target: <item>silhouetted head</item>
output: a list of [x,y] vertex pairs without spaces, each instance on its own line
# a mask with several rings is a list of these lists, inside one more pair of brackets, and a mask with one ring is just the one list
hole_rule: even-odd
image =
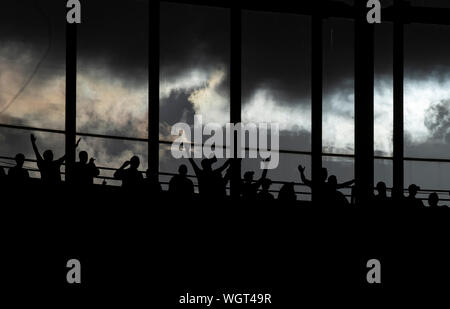
[[178,171],[181,176],[186,176],[187,174],[187,172],[188,170],[186,165],[183,164],[179,166]]
[[295,201],[297,198],[294,187],[294,183],[292,182],[290,183],[284,184],[280,190],[278,197],[279,200],[290,201]]
[[130,168],[136,169],[138,168],[140,164],[140,160],[138,156],[133,156],[130,160]]
[[51,150],[47,150],[43,153],[43,157],[45,161],[49,162],[53,161],[53,152]]
[[20,153],[17,153],[15,157],[16,165],[21,168],[23,166],[25,159],[25,158],[24,154]]
[[408,188],[409,195],[412,197],[415,197],[417,193],[420,189],[421,188],[415,185],[416,184],[411,184]]
[[336,190],[337,188],[337,177],[334,175],[332,175],[328,177],[328,183],[331,189]]
[[383,182],[378,182],[376,186],[376,188],[380,196],[386,196],[386,184]]
[[328,176],[328,172],[327,168],[322,168],[321,171],[321,181],[324,182],[326,181]]
[[211,162],[212,163],[210,159],[204,159],[201,161],[201,165],[204,171],[210,171],[212,170],[211,166]]
[[428,203],[430,207],[437,207],[439,202],[439,197],[437,193],[434,192],[430,194],[428,198]]
[[80,162],[84,164],[87,163],[88,159],[88,153],[85,151],[81,151],[79,154],[79,156]]
[[272,183],[272,181],[268,178],[264,178],[261,183],[261,185],[263,190],[268,190],[270,187]]
[[246,182],[250,182],[253,181],[254,173],[253,171],[248,171],[244,173],[244,179]]

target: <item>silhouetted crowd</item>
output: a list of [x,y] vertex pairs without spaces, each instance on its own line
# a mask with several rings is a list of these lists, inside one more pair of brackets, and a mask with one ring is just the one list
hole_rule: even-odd
[[[227,186],[231,179],[233,163],[237,161],[229,158],[221,167],[213,168],[218,159],[214,158],[201,159],[200,166],[191,158],[189,160],[198,181],[198,197],[203,200],[212,200],[223,199],[227,197]],[[139,172],[140,158],[134,155],[129,161],[124,162],[120,168],[115,171],[114,178],[121,181],[123,190],[139,190],[144,188],[155,194],[163,192],[157,175],[153,175],[148,169],[145,178],[140,170]],[[272,182],[267,176],[268,170],[264,169],[259,179],[255,180],[253,171],[246,171],[239,181],[239,195],[242,201],[249,203],[255,202],[260,203],[270,202],[276,200],[271,190]],[[317,185],[319,189],[318,204],[323,205],[330,205],[334,207],[345,206],[350,204],[346,197],[340,190],[346,188],[351,188],[353,192],[355,180],[339,183],[335,175],[328,175],[327,168],[322,168],[321,177]],[[36,138],[32,133],[30,137],[37,164],[41,177],[41,184],[47,186],[53,186],[61,184],[61,167],[66,160],[66,156],[55,159],[51,150],[46,150],[41,156],[36,143]],[[70,184],[79,187],[88,187],[94,185],[94,179],[101,173],[96,166],[94,157],[89,159],[87,151],[81,151],[77,162],[69,168],[71,173]],[[405,206],[412,209],[424,208],[422,200],[416,197],[421,188],[413,184],[408,187],[408,195],[396,200],[388,196],[385,182],[379,182],[376,186],[376,192],[373,196],[373,204],[382,206],[391,207],[396,203],[400,202]],[[183,164],[178,167],[178,174],[174,175],[170,180],[167,192],[171,198],[185,201],[194,199],[195,195],[194,184],[187,174],[188,170],[187,166]],[[15,156],[16,166],[9,168],[7,175],[0,166],[0,182],[14,186],[26,185],[30,179],[28,170],[24,168],[25,156],[20,153]],[[278,193],[277,200],[285,204],[291,204],[297,202],[297,195],[294,188],[295,184],[291,183],[284,183]],[[439,203],[439,195],[433,191],[428,198],[428,204],[430,208],[448,207]],[[305,176],[305,167],[299,164],[298,169],[302,183],[312,189],[313,182]],[[78,148],[79,139],[76,144]]]

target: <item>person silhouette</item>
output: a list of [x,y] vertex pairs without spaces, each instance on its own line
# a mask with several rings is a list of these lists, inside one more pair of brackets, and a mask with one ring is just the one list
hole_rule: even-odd
[[98,168],[96,167],[95,162],[95,158],[90,158],[88,163],[88,153],[85,151],[79,151],[79,161],[74,164],[73,173],[73,181],[74,185],[79,186],[86,186],[93,185],[94,178],[98,176],[100,172]]
[[129,161],[125,161],[121,167],[114,173],[114,178],[122,181],[122,187],[128,189],[133,188],[137,188],[143,184],[143,178],[142,173],[137,169],[140,165],[140,160],[138,156],[133,156]]
[[294,183],[292,182],[291,182],[283,185],[280,190],[277,199],[282,202],[287,203],[292,203],[296,202],[297,198],[294,187]]
[[178,174],[173,176],[169,182],[169,193],[173,198],[183,200],[188,199],[192,199],[194,195],[194,187],[193,183],[187,176],[187,172],[188,170],[186,165],[183,164],[178,167]]
[[[329,195],[333,198],[337,198],[337,201],[341,201],[341,197],[336,195],[337,190],[351,186],[355,181],[354,179],[340,184],[337,181],[337,177],[334,175],[328,176],[328,170],[322,167],[320,177],[318,184],[319,192],[318,197],[319,195],[319,203],[323,202],[328,203],[330,202]],[[305,177],[305,167],[299,164],[298,169],[300,173],[301,179],[304,184],[312,189],[313,182]],[[329,178],[327,182],[327,177]],[[332,183],[329,181],[332,180]]]
[[268,169],[264,168],[260,179],[255,182],[253,180],[254,176],[254,172],[252,171],[248,171],[244,173],[244,178],[241,184],[241,191],[242,199],[245,201],[251,201],[256,199],[259,187],[260,187],[264,179],[266,178]]
[[159,195],[162,191],[161,184],[159,183],[157,175],[155,175],[149,170],[151,169],[147,169],[146,172],[146,177],[144,181],[144,184],[146,184],[148,190],[150,190],[150,194],[155,195],[153,194]]
[[373,199],[373,201],[370,206],[378,208],[382,208],[389,209],[393,206],[393,198],[387,196],[387,188],[385,182],[381,181],[377,183],[376,188],[377,194],[374,194]]
[[22,168],[25,161],[25,155],[21,153],[17,153],[15,157],[16,165],[8,170],[8,178],[10,183],[14,185],[18,185],[25,184],[28,182],[29,178],[29,173],[26,169]]
[[419,209],[424,207],[423,201],[417,198],[416,197],[417,193],[420,189],[420,187],[414,184],[412,184],[408,187],[408,191],[409,195],[405,198],[406,202],[405,203],[409,210],[410,209]]
[[378,193],[375,195],[374,196],[373,201],[374,199],[374,204],[378,207],[383,207],[388,206],[391,204],[391,200],[387,195],[387,188],[385,183],[381,181],[377,183],[376,188],[376,189]]
[[[37,165],[41,175],[41,182],[46,185],[56,185],[61,183],[61,176],[60,169],[66,158],[66,154],[57,160],[53,160],[54,156],[52,150],[45,150],[42,157],[36,145],[37,140],[34,134],[31,134],[30,137],[34,153],[37,161]],[[79,139],[76,144],[77,148],[81,139]]]
[[429,194],[428,200],[429,208],[436,209],[440,209],[448,207],[445,205],[439,205],[439,200],[440,200],[438,195],[436,192],[432,192],[434,193]]
[[429,207],[432,208],[438,208],[441,207],[437,204],[439,204],[439,197],[437,193],[433,192],[434,193],[429,194],[428,201]]
[[376,186],[376,191],[377,189],[378,194],[375,195],[374,198],[376,201],[380,201],[381,202],[387,199],[387,190],[386,185],[384,182],[380,181],[381,182],[378,182]]
[[[328,172],[326,168],[322,168],[321,171],[319,185],[319,190],[322,192],[327,180],[328,176]],[[300,173],[301,179],[303,183],[307,186],[311,188],[312,186],[312,181],[306,178],[304,174],[305,170],[305,167],[301,165],[298,166],[298,170]]]
[[230,175],[228,172],[225,178],[222,176],[222,172],[228,168],[232,161],[233,160],[229,159],[220,167],[216,169],[212,169],[212,165],[217,162],[217,158],[215,157],[208,159],[202,159],[201,164],[202,168],[199,168],[193,159],[189,157],[189,161],[191,164],[198,180],[199,192],[201,198],[206,199],[220,199],[226,197],[226,185],[229,179]]
[[272,183],[272,182],[269,178],[265,178],[261,181],[261,185],[262,189],[257,195],[257,200],[264,203],[273,201],[274,200],[274,196],[269,192],[270,187]]
[[347,199],[344,195],[344,194],[337,190],[341,187],[339,186],[337,181],[337,177],[334,175],[332,175],[328,177],[328,182],[327,182],[325,198],[326,199],[329,206],[345,206],[349,204]]

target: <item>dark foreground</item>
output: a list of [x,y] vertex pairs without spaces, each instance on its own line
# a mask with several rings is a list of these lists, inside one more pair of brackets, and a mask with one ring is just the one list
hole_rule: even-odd
[[[360,208],[334,209],[322,209],[307,203],[296,205],[242,205],[237,201],[189,202],[176,201],[166,194],[158,198],[150,196],[137,196],[107,187],[99,187],[88,192],[63,188],[49,191],[35,188],[21,192],[5,191],[1,209],[2,245],[1,255],[3,295],[12,298],[17,305],[25,302],[55,304],[59,309],[75,303],[84,305],[97,304],[102,308],[114,304],[120,304],[132,309],[138,304],[159,308],[169,308],[177,304],[181,295],[191,294],[200,295],[220,294],[231,291],[239,293],[272,293],[272,307],[278,308],[291,304],[301,305],[309,299],[319,305],[323,303],[355,302],[359,294],[372,302],[388,296],[422,295],[423,289],[446,289],[450,288],[449,210],[382,210]],[[79,286],[66,283],[67,261],[74,258],[80,260],[82,267],[82,282]],[[378,259],[381,263],[382,284],[367,284],[367,263],[371,259]],[[214,308],[231,306],[216,304]],[[406,287],[409,294],[401,294]]]

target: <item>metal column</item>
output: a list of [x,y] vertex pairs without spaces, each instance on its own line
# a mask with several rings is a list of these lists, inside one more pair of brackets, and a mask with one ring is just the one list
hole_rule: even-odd
[[158,181],[159,165],[159,83],[160,59],[160,1],[149,1],[149,59],[148,68],[149,72],[148,101],[148,167],[154,180]]
[[[240,8],[233,6],[230,12],[230,123],[241,123],[241,76],[242,54],[242,46],[241,42],[242,38],[242,17]],[[230,185],[231,195],[234,199],[240,196],[241,164],[239,160],[235,160],[232,165],[232,176]],[[238,141],[237,134],[235,134],[234,143],[234,153],[236,158]]]
[[355,167],[356,189],[356,202],[363,206],[369,202],[373,194],[374,172],[374,32],[373,25],[368,23],[366,18],[367,10],[365,6],[365,1],[356,1],[355,38]]
[[76,155],[75,142],[76,144],[76,97],[77,75],[77,23],[70,24],[66,22],[66,93],[65,116],[65,143],[66,165],[66,173],[65,175],[67,183],[71,181],[71,169],[75,161]]
[[394,15],[393,60],[393,89],[394,93],[393,102],[393,168],[393,187],[394,189],[392,193],[395,198],[399,198],[403,196],[404,180],[404,112],[404,27],[402,15],[403,1],[399,0],[394,1]]
[[311,137],[312,165],[311,169],[313,185],[312,192],[312,198],[313,202],[320,199],[319,187],[316,186],[317,182],[320,178],[322,166],[322,109],[323,87],[323,56],[322,17],[317,8],[317,10],[312,17],[312,23],[311,38],[312,42],[311,55],[311,99],[312,103],[311,114]]

